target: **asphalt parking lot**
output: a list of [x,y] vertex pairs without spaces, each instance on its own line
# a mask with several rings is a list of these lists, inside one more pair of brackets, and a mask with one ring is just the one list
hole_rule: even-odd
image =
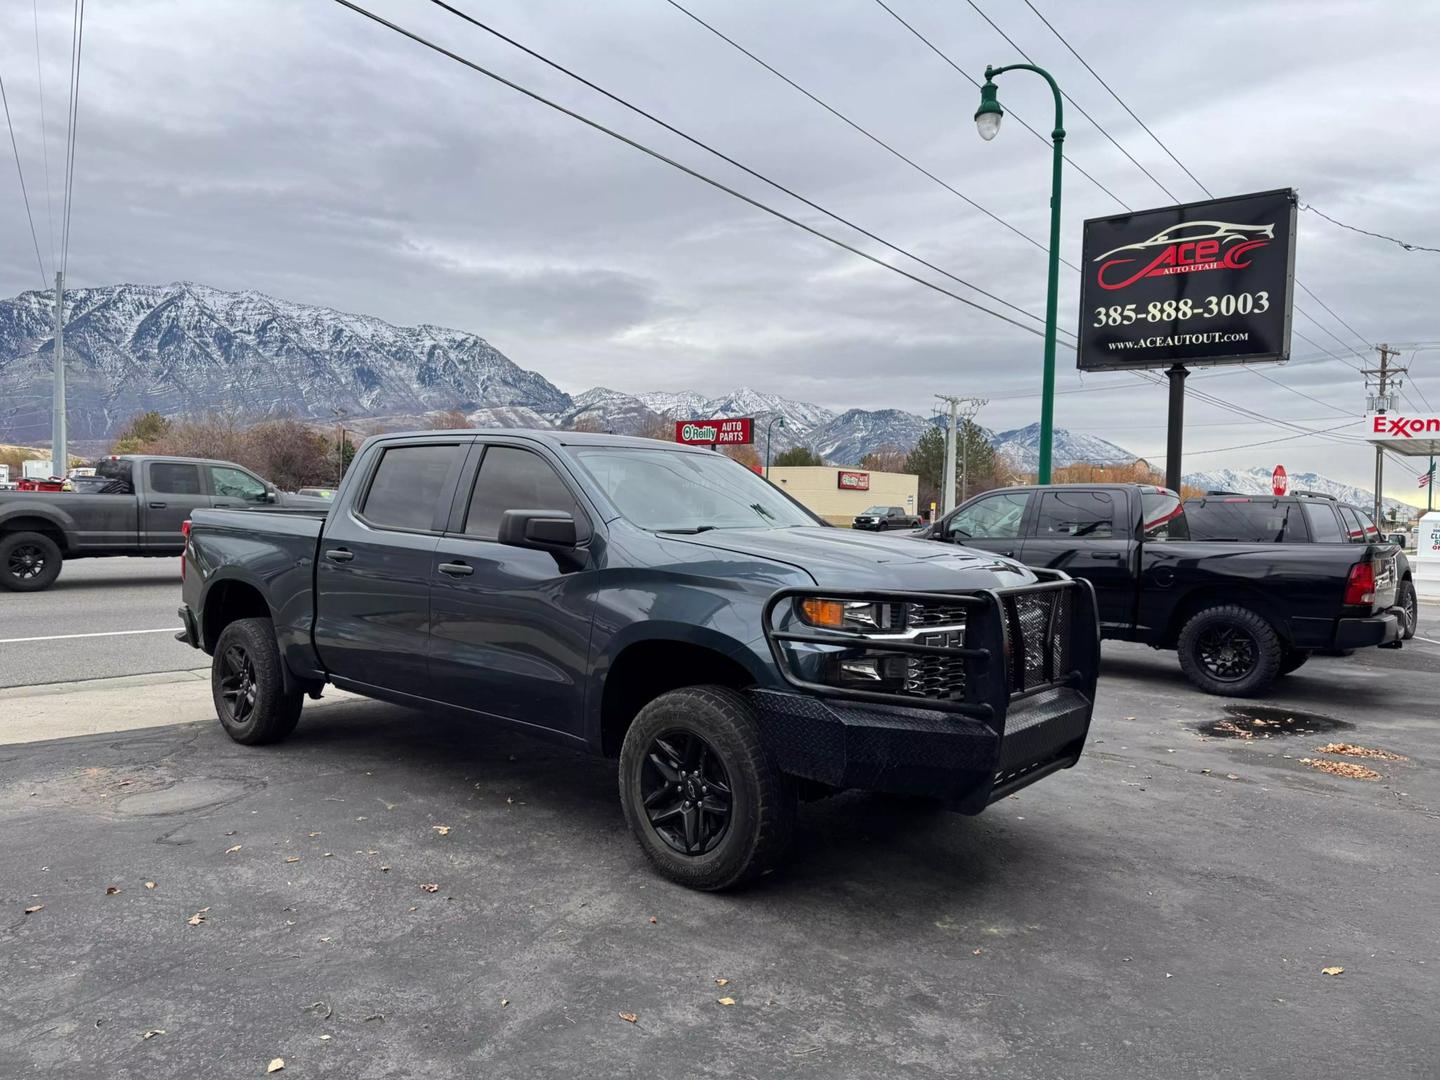
[[[627,1076],[1202,1077],[1435,1076],[1440,975],[1440,647],[1422,642],[1402,650],[1311,661],[1264,704],[1280,710],[1252,721],[1189,689],[1171,655],[1107,644],[1096,720],[1083,762],[970,819],[851,794],[805,806],[792,866],[743,892],[716,896],[683,891],[652,874],[623,826],[611,765],[506,734],[350,698],[310,708],[291,742],[258,751],[232,745],[214,722],[203,681],[180,673],[150,682],[0,691],[0,734],[51,699],[103,714],[108,700],[165,702],[148,729],[0,745],[0,1076],[247,1077],[284,1058],[284,1076]],[[1302,758],[1369,765],[1380,778],[1366,781],[1317,771]],[[1360,759],[1315,751],[1336,740],[1402,755],[1404,760]],[[1440,641],[1440,609],[1427,607],[1421,633]]]

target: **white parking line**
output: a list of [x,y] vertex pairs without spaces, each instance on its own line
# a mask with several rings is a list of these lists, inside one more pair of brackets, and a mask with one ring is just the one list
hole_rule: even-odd
[[1417,635],[1416,634],[1414,640],[1422,641],[1431,644],[1440,645],[1440,640],[1431,639]]
[[164,633],[176,633],[178,628],[168,628],[98,632],[45,636],[26,637],[6,639],[0,639],[0,645],[17,643],[36,642],[115,636]]

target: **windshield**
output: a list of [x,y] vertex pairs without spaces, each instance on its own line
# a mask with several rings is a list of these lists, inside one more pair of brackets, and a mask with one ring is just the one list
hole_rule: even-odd
[[863,515],[878,515],[882,516],[888,513],[889,508],[885,506],[872,506],[862,512]]
[[594,447],[574,450],[575,458],[616,506],[622,517],[641,528],[659,532],[692,532],[730,528],[782,528],[818,525],[820,523],[760,476],[722,454],[683,452],[644,448]]

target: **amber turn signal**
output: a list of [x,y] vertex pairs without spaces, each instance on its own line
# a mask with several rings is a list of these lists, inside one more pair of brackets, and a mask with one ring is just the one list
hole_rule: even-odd
[[805,598],[801,604],[801,610],[804,620],[811,625],[826,628],[839,629],[844,627],[846,610],[844,603],[840,601],[815,598]]

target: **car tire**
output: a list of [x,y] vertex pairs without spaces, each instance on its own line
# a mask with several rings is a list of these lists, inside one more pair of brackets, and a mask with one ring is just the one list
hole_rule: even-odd
[[1304,665],[1311,655],[1310,651],[1301,649],[1285,648],[1283,652],[1282,659],[1277,672],[1278,676],[1288,675]]
[[1418,628],[1418,595],[1413,581],[1406,580],[1401,583],[1400,594],[1398,600],[1399,605],[1405,610],[1407,624],[1402,636],[1402,640],[1411,640],[1416,635]]
[[741,693],[725,687],[699,686],[664,693],[640,710],[626,734],[619,761],[619,793],[626,820],[647,858],[669,880],[697,890],[713,891],[732,887],[775,869],[782,862],[793,836],[797,808],[796,783],[779,770],[763,742],[754,711]]
[[304,692],[285,690],[282,664],[271,619],[247,618],[234,621],[224,628],[216,644],[212,662],[212,695],[220,724],[233,740],[244,745],[259,745],[277,742],[289,736],[297,725],[304,702]]
[[1203,610],[1190,618],[1181,631],[1177,645],[1182,670],[1193,685],[1207,693],[1232,697],[1249,697],[1261,694],[1270,687],[1280,672],[1284,648],[1278,635],[1268,620],[1251,609],[1236,605],[1222,605]]
[[50,587],[59,575],[63,559],[62,551],[52,538],[41,533],[31,532],[17,532],[0,537],[0,586],[9,591],[22,592],[41,591]]

